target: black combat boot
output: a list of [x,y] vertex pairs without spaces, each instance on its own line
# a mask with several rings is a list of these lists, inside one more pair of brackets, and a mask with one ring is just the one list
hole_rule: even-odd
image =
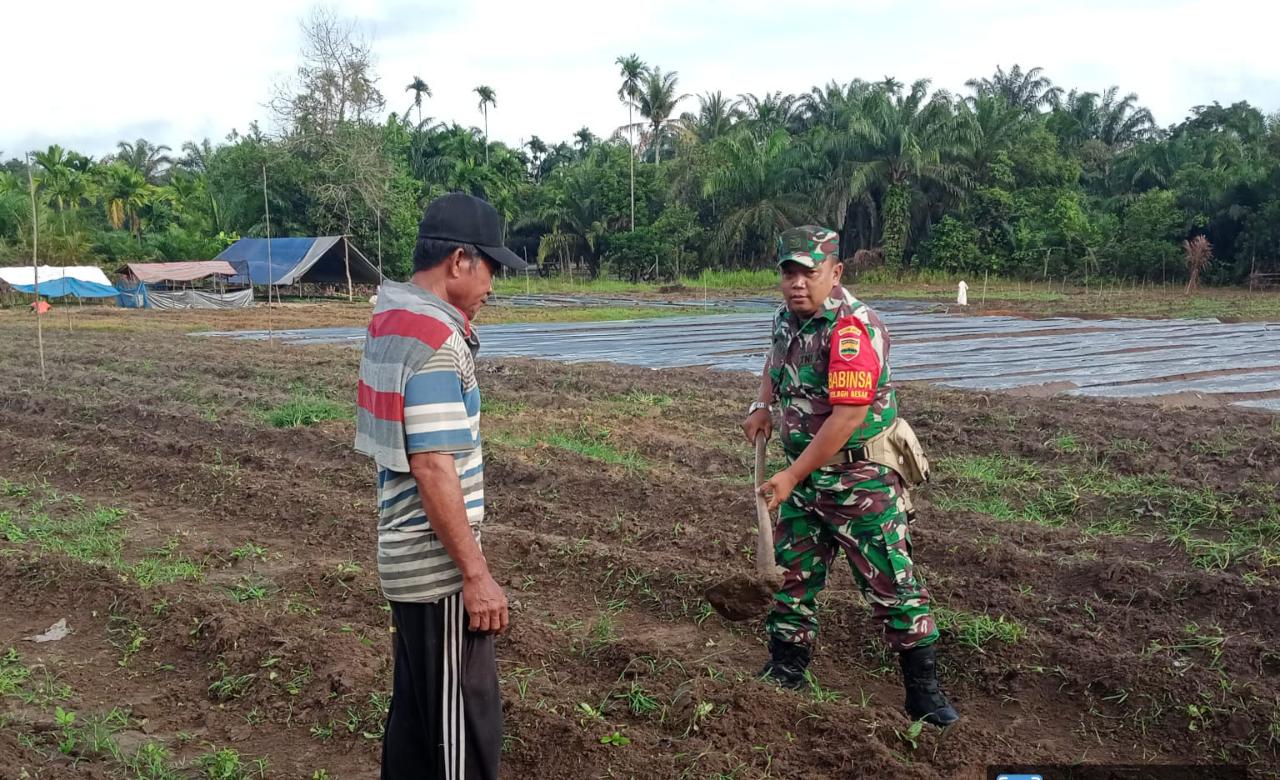
[[787,689],[798,690],[806,686],[805,672],[811,660],[812,654],[811,648],[805,645],[790,643],[771,637],[769,644],[771,657],[762,670],[760,676],[764,679],[775,683]]
[[936,672],[935,647],[931,645],[908,650],[900,653],[900,662],[906,695],[905,710],[913,720],[922,720],[938,727],[946,727],[959,720],[959,716],[939,687]]

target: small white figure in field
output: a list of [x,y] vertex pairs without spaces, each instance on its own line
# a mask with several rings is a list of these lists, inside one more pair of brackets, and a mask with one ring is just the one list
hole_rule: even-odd
[[965,281],[961,280],[958,284],[957,304],[962,305],[968,305],[967,300],[967,291],[969,287]]

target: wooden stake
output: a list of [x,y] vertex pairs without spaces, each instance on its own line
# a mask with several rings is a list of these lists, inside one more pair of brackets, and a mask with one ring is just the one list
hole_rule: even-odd
[[42,382],[47,383],[47,377],[43,346],[42,322],[43,316],[40,310],[39,276],[37,256],[38,234],[38,216],[32,171],[29,152],[26,157],[29,188],[32,210],[32,260],[35,303],[35,310],[37,325],[37,340]]
[[989,269],[984,271],[984,280],[982,296],[982,306],[985,307],[985,301],[987,293],[987,289],[989,277]]

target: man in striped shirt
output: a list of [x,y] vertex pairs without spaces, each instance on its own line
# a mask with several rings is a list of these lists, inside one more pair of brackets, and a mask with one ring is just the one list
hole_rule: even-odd
[[423,215],[414,254],[414,273],[408,283],[383,282],[366,339],[358,389],[356,449],[374,459],[378,469],[378,567],[382,590],[391,604],[395,641],[393,694],[384,740],[382,770],[384,780],[429,777],[464,780],[497,778],[502,736],[501,715],[493,637],[508,627],[507,599],[490,573],[479,542],[484,509],[483,461],[479,426],[480,396],[473,359],[479,344],[470,323],[492,290],[492,278],[499,264],[520,271],[527,266],[502,245],[500,218],[487,202],[458,192],[433,201]]

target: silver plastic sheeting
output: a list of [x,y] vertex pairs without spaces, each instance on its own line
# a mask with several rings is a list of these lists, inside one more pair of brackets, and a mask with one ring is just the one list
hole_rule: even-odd
[[[1247,396],[1235,402],[1252,407],[1280,411],[1280,323],[1222,323],[1216,320],[1085,320],[1070,318],[1035,320],[1003,316],[955,316],[925,311],[921,304],[888,302],[875,305],[883,312],[892,337],[891,355],[896,380],[926,380],[946,386],[983,390],[1026,388],[1049,384],[1079,396],[1141,398],[1187,392]],[[586,323],[539,323],[480,326],[482,354],[487,357],[526,357],[569,362],[609,361],[653,368],[700,366],[758,372],[763,365],[772,313],[764,310],[750,313]],[[276,332],[276,337],[290,343],[362,343],[364,330],[350,327]],[[243,339],[266,339],[265,331],[211,334]]]

